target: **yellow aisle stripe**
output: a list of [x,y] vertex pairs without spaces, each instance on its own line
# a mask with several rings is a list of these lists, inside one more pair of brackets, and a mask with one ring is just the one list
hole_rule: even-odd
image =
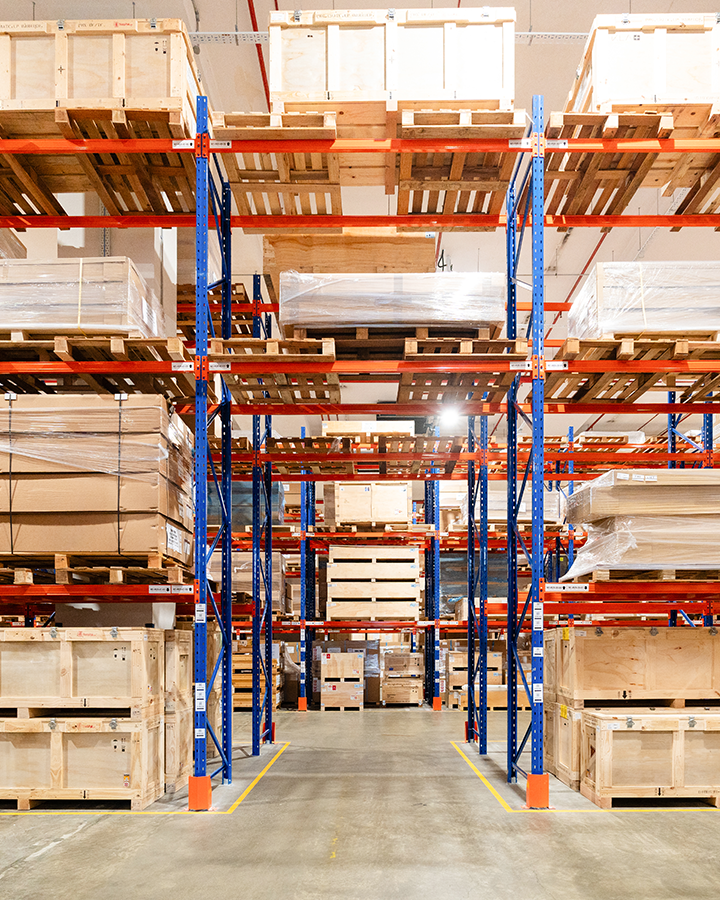
[[235,802],[227,811],[227,814],[232,814],[269,770],[289,746],[290,742],[286,742],[284,746],[279,750],[271,760]]
[[508,812],[512,812],[514,811],[485,777],[477,768],[459,747],[456,742],[452,741],[452,744],[461,756],[475,773],[504,809]]

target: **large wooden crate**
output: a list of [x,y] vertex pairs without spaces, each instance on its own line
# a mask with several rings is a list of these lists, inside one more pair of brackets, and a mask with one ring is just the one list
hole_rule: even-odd
[[663,14],[653,15],[602,15],[595,18],[585,51],[566,105],[566,111],[585,112],[618,112],[647,109],[673,111],[676,107],[699,106],[714,107],[720,93],[720,27],[715,14]]
[[393,524],[407,524],[412,521],[412,491],[409,483],[361,483],[353,482],[343,483],[327,482],[324,488],[324,516],[326,527],[362,524],[380,525]]
[[[164,789],[166,793],[172,794],[178,792],[188,784],[188,779],[193,770],[194,736],[194,708],[190,706],[174,712],[166,712],[164,718],[165,738],[164,761]],[[213,740],[208,739],[208,751]]]
[[162,715],[138,720],[119,718],[0,718],[0,798],[16,800],[20,809],[27,809],[43,800],[128,800],[133,810],[144,809],[163,794],[164,729]]
[[581,736],[581,793],[602,808],[611,808],[614,798],[691,797],[707,798],[720,807],[720,713],[697,707],[683,710],[637,709],[586,711],[582,715]]
[[580,736],[583,711],[556,702],[545,702],[544,707],[545,722],[544,737],[545,769],[574,790],[578,790],[580,782]]
[[164,701],[164,633],[153,629],[133,628],[53,628],[0,629],[0,707],[29,710],[83,708],[127,710],[124,714],[136,719],[162,714]]
[[[165,630],[165,699],[164,708],[166,713],[172,713],[192,707],[193,701],[194,668],[193,647],[193,634],[191,630]],[[208,654],[208,664],[210,664],[210,654]],[[212,641],[208,644],[212,647]]]
[[448,10],[328,10],[270,13],[269,80],[271,101],[283,101],[286,109],[344,109],[343,103],[361,113],[360,104],[392,101],[405,108],[459,108],[468,106],[497,110],[512,110],[514,99],[514,8]]
[[327,595],[326,616],[327,620],[360,619],[374,620],[387,619],[418,619],[420,611],[421,581],[418,549],[410,547],[362,547],[339,546],[330,548],[327,570]]
[[579,708],[591,701],[610,700],[707,700],[720,698],[720,635],[712,628],[626,628],[612,629],[575,627],[549,630],[545,634],[545,696],[553,696],[560,702]]

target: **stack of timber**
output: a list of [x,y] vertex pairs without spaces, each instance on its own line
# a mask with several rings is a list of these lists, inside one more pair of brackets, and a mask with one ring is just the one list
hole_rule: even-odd
[[[202,91],[187,30],[180,19],[141,20],[28,21],[0,23],[3,71],[7,74],[0,88],[0,127],[5,138],[33,140],[61,137],[69,139],[189,139],[196,134],[196,98]],[[56,194],[95,192],[109,214],[185,212],[194,211],[195,162],[190,154],[169,153],[144,154],[6,155],[3,161],[8,170],[1,206],[3,215],[66,215]]]
[[[467,650],[463,651],[448,651],[446,657],[446,685],[445,700],[448,708],[455,708],[466,709],[468,704],[469,679]],[[495,689],[502,686],[504,682],[503,666],[504,662],[504,652],[489,649],[486,658],[486,682],[488,686],[488,709],[496,709]],[[476,681],[475,686],[476,702],[479,702],[479,693]],[[479,654],[476,654],[475,663],[479,661]],[[504,697],[501,705],[505,705]]]
[[[332,115],[337,138],[523,138],[525,113],[514,109],[514,9],[501,8],[477,10],[392,10],[300,12],[299,16],[282,12],[270,14],[270,106],[277,119],[290,113]],[[327,160],[338,185],[384,185],[387,194],[398,192],[398,213],[500,213],[516,153],[446,153],[426,154],[339,154]]]
[[[234,642],[232,662],[233,707],[235,711],[248,711],[253,709],[253,657],[252,638]],[[271,692],[271,703],[273,709],[277,709],[282,701],[282,695],[283,677],[280,664],[280,648],[278,644],[274,644],[272,657],[269,688]],[[260,665],[259,681],[260,703],[264,700],[268,686],[264,666]],[[260,649],[264,655],[264,643]]]
[[28,809],[43,800],[125,800],[135,810],[144,809],[164,793],[164,661],[163,632],[151,629],[129,628],[84,629],[0,629],[0,703],[5,715],[0,721],[0,798],[16,800],[19,809]]
[[327,568],[327,601],[326,620],[353,620],[376,621],[418,620],[420,616],[421,581],[420,576],[419,549],[411,547],[372,547],[332,546],[329,551],[329,560]]
[[361,710],[364,706],[364,654],[360,652],[345,652],[340,649],[331,648],[326,651],[321,647],[314,647],[312,667],[313,681],[313,693],[319,701],[321,711],[332,710]]
[[[561,781],[607,809],[615,798],[666,797],[710,797],[717,803],[720,793],[720,743],[716,740],[720,726],[720,643],[715,629],[693,628],[586,630],[577,627],[551,630],[545,634],[545,727],[548,770]],[[623,732],[617,741],[614,732]]]
[[568,504],[568,520],[574,524],[588,523],[588,540],[579,552],[573,565],[563,580],[588,577],[594,580],[618,580],[643,577],[666,580],[717,580],[720,569],[720,559],[714,537],[720,525],[720,474],[712,469],[635,469],[613,470],[586,484],[572,495]]
[[[193,565],[192,434],[162,397],[147,395],[74,395],[53,396],[8,394],[0,402],[0,552],[4,566],[26,568],[32,582],[33,570],[53,565],[61,583],[73,582],[72,566],[90,559],[102,570],[97,574],[106,581],[109,566],[114,567],[112,581],[123,582],[125,572],[135,567],[158,570],[165,566],[179,567],[181,574]],[[92,581],[92,572],[84,567],[76,578]],[[183,577],[168,579],[180,583]]]
[[422,705],[424,692],[424,678],[425,670],[423,653],[392,649],[385,649],[382,654],[382,705]]
[[[547,137],[661,137],[677,139],[716,138],[720,132],[717,105],[718,23],[714,14],[601,15],[596,18],[563,113],[551,120]],[[680,154],[571,154],[572,160],[561,152],[549,155],[548,168],[557,173],[556,192],[566,199],[562,206],[552,199],[550,212],[581,213],[621,213],[639,187],[661,188],[667,197],[678,189],[687,189],[687,194],[677,209],[677,214],[715,213],[719,203],[716,153]]]

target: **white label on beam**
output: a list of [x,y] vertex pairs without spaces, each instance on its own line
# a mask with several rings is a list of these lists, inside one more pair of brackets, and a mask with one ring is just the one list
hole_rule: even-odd
[[509,149],[531,149],[532,143],[530,138],[525,138],[517,140],[509,140]]
[[546,583],[545,588],[545,592],[567,592],[572,593],[585,592],[589,592],[589,584],[563,583]]
[[148,585],[148,593],[153,595],[166,594],[171,593],[171,585]]
[[552,360],[547,360],[545,366],[547,371],[562,371],[568,369],[568,361]]
[[177,150],[188,149],[194,149],[195,143],[193,139],[185,139],[181,140],[172,140],[172,148]]
[[510,361],[509,367],[511,371],[531,371],[531,365],[530,361]]
[[557,150],[568,149],[568,140],[546,140],[546,149],[550,150],[554,149]]
[[210,149],[232,149],[232,141],[214,140],[210,140]]
[[193,594],[194,590],[193,585],[172,585],[170,592],[173,594],[182,594],[186,595],[189,594]]
[[194,367],[192,361],[187,362],[174,361],[172,364],[171,369],[173,372],[184,371],[193,371]]
[[199,603],[195,605],[195,624],[201,624],[206,623],[207,619],[206,617],[207,613],[207,605],[204,603]]
[[209,371],[224,371],[228,372],[231,371],[231,362],[209,362]]
[[532,688],[533,692],[533,703],[543,703],[543,684],[533,684]]

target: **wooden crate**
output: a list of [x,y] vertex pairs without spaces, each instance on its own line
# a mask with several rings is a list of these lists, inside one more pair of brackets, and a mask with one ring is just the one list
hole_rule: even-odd
[[321,711],[333,709],[364,709],[364,686],[362,682],[357,682],[320,681],[313,679],[313,694],[319,698]]
[[714,14],[663,14],[653,15],[600,15],[595,18],[585,51],[565,108],[577,112],[621,112],[631,109],[672,110],[676,107],[701,106],[713,107],[717,101],[720,84],[718,80],[720,27]]
[[[165,739],[164,762],[164,789],[166,793],[173,794],[183,789],[188,783],[188,779],[193,771],[194,737],[194,710],[192,705],[173,712],[166,712],[164,717]],[[208,751],[213,739],[208,738]]]
[[326,619],[358,618],[374,620],[378,619],[411,618],[417,620],[420,613],[421,581],[419,577],[419,552],[417,548],[387,547],[365,547],[338,546],[330,548],[327,572],[327,594]]
[[331,652],[313,652],[313,673],[322,681],[357,681],[362,681],[364,673],[364,661],[362,653],[344,652],[335,653]]
[[384,675],[381,686],[381,697],[383,705],[422,705],[424,698],[424,690],[423,679],[415,677],[388,677]]
[[327,482],[324,488],[324,517],[326,526],[339,526],[366,523],[371,525],[400,523],[405,524],[412,521],[412,491],[409,483],[383,483]]
[[579,709],[590,701],[613,700],[709,700],[720,698],[720,635],[707,628],[629,628],[611,629],[574,627],[545,631],[545,679],[545,690],[559,701]]
[[0,629],[0,707],[30,710],[72,708],[125,709],[132,719],[162,714],[164,702],[164,636],[162,631],[139,628],[52,628]]
[[610,808],[615,798],[690,797],[708,799],[720,807],[720,713],[699,707],[682,710],[653,710],[633,708],[613,711],[583,711],[581,728],[581,793],[602,808]]
[[434,102],[446,108],[460,109],[464,103],[487,109],[511,109],[514,101],[514,12],[513,8],[456,10],[369,10],[355,11],[327,10],[304,12],[272,12],[270,18],[269,80],[271,101],[283,101],[286,109],[328,109],[365,111],[362,104],[395,101],[398,105],[418,103],[419,108],[432,108]]
[[574,790],[579,790],[580,780],[580,744],[581,722],[583,711],[559,703],[546,701],[544,705],[545,726],[544,731],[545,769]]
[[16,800],[19,809],[28,809],[43,800],[128,800],[133,810],[143,810],[163,794],[164,730],[162,715],[140,720],[120,718],[12,718],[0,720],[0,798]]
[[[194,666],[193,649],[193,634],[190,630],[165,630],[165,704],[164,708],[166,713],[173,713],[193,707]],[[208,648],[212,646],[211,640]]]
[[382,668],[385,676],[396,676],[405,678],[410,677],[420,677],[424,676],[425,669],[424,662],[424,654],[401,651],[384,651],[383,656]]
[[328,600],[326,608],[326,621],[334,620],[338,621],[355,620],[365,621],[400,620],[408,620],[419,621],[421,613],[419,601],[401,600],[370,600],[358,601],[348,600],[332,601]]

